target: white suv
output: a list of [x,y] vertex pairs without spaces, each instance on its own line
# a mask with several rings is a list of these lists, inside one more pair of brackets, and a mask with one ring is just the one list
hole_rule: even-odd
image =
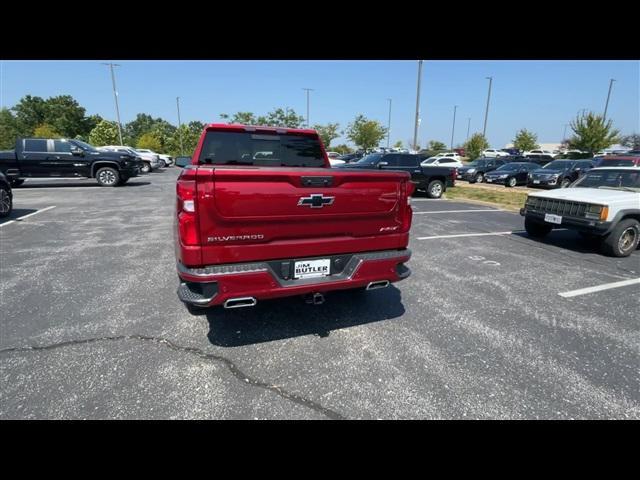
[[144,153],[154,155],[158,155],[161,161],[164,162],[164,166],[171,166],[173,163],[173,159],[171,156],[164,154],[159,154],[149,149],[143,149],[137,148],[136,151]]
[[552,157],[555,158],[559,155],[559,151],[554,151],[539,149],[535,149],[533,150],[524,152],[523,156],[534,155],[547,155]]
[[98,150],[107,151],[111,151],[118,152],[118,151],[131,153],[138,157],[140,157],[143,162],[143,166],[141,170],[144,173],[148,173],[159,168],[161,168],[162,164],[160,158],[158,154],[151,154],[143,152],[128,146],[109,145],[107,146],[98,147]]
[[533,237],[544,237],[554,228],[563,228],[575,230],[588,238],[598,239],[604,252],[610,256],[625,257],[630,255],[637,249],[640,239],[640,167],[601,167],[590,170],[568,188],[529,194],[524,207],[520,210],[520,214],[525,217],[524,225],[528,234]]
[[453,167],[460,168],[464,166],[459,156],[458,158],[446,156],[438,156],[440,155],[428,158],[422,161],[420,165],[423,166],[448,166]]
[[482,152],[482,157],[493,158],[506,157],[511,155],[508,153],[498,149],[487,149]]

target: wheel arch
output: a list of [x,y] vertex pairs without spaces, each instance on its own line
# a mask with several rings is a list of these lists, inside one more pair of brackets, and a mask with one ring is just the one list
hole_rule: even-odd
[[114,161],[97,161],[92,165],[91,170],[91,178],[95,178],[96,173],[100,168],[105,167],[109,167],[113,168],[119,172],[120,172],[120,167],[118,163]]

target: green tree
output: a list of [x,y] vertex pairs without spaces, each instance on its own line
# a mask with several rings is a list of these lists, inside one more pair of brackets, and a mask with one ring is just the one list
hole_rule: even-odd
[[119,135],[117,123],[112,121],[102,120],[89,134],[89,143],[96,146],[113,145],[119,143]]
[[[264,125],[281,127],[292,128],[299,128],[304,122],[304,117],[297,115],[293,109],[288,109],[284,110],[281,108],[277,108],[267,114],[265,123],[259,122],[258,125]],[[262,118],[260,116],[258,120]]]
[[475,133],[464,145],[466,157],[473,159],[471,160],[478,158],[481,154],[483,150],[489,148],[489,144],[483,134]]
[[393,146],[394,148],[398,149],[403,147],[403,145],[402,141],[398,140]]
[[50,125],[60,136],[72,138],[78,135],[87,135],[97,123],[95,116],[85,117],[86,110],[72,97],[68,95],[62,95],[45,99],[36,96],[26,95],[13,107],[19,128],[24,135],[32,135],[37,127],[44,124]]
[[230,116],[231,115],[223,113],[219,115],[223,120],[227,120],[227,123],[232,124],[254,125],[258,125],[258,120],[252,112],[238,112]]
[[43,98],[37,96],[25,95],[12,109],[15,113],[16,124],[19,130],[26,135],[31,135],[37,126],[46,122],[47,112],[46,103]]
[[333,145],[332,150],[341,154],[345,154],[352,153],[353,151],[350,147],[345,144],[339,144],[341,145],[334,146]]
[[[186,155],[192,155],[197,145],[199,139],[204,129],[205,125],[204,123],[197,121],[193,121],[186,124],[182,124],[180,128],[176,129],[174,135],[170,138],[168,143],[165,148],[165,152],[162,152],[173,156]],[[182,152],[181,149],[181,139],[182,141]]]
[[47,138],[52,138],[61,137],[62,135],[57,132],[54,127],[50,125],[45,123],[45,124],[40,125],[34,129],[33,135],[36,137]]
[[330,123],[326,125],[314,125],[313,129],[317,131],[326,149],[330,147],[331,141],[340,136],[342,134],[338,131],[339,123]]
[[13,149],[15,146],[16,139],[22,135],[18,127],[17,120],[11,111],[5,107],[0,110],[0,149]]
[[629,147],[635,150],[636,150],[640,149],[640,134],[635,133],[630,135],[622,136],[620,139],[620,143],[621,145]]
[[61,136],[67,138],[72,138],[77,135],[87,134],[92,128],[92,122],[89,118],[85,116],[86,111],[71,95],[62,95],[60,96],[52,97],[45,100],[46,110],[45,123],[50,125]]
[[378,121],[373,120],[369,120],[361,114],[355,118],[354,122],[349,124],[346,131],[348,139],[352,141],[357,146],[365,150],[371,149],[377,146],[387,133],[387,129],[381,125]]
[[138,140],[136,144],[137,148],[147,149],[151,150],[155,152],[160,152],[163,150],[163,146],[161,142],[158,138],[154,133],[149,132],[142,135]]
[[517,132],[513,141],[514,148],[518,149],[523,152],[528,151],[539,148],[537,141],[537,136],[535,133],[531,132],[526,129],[522,129]]
[[580,114],[569,123],[574,133],[569,142],[570,148],[585,151],[592,155],[597,152],[610,146],[618,141],[619,131],[612,128],[612,124],[611,120],[605,122],[603,117],[592,112]]
[[430,151],[440,152],[448,150],[447,149],[447,147],[445,143],[439,141],[431,140],[433,141],[429,141],[427,149]]

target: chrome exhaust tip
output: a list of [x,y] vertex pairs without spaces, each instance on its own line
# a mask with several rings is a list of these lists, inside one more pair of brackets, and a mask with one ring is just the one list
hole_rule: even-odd
[[234,298],[226,300],[223,305],[225,309],[240,308],[247,307],[251,307],[256,305],[257,301],[254,297],[240,297],[238,298]]
[[384,288],[388,286],[390,282],[387,280],[382,280],[384,281],[379,281],[371,282],[367,285],[366,290],[370,290]]

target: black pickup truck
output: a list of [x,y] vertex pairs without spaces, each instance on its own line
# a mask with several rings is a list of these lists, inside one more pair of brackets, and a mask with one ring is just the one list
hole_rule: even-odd
[[83,141],[68,139],[24,138],[18,138],[16,142],[15,150],[5,151],[0,151],[0,170],[10,181],[13,187],[20,186],[27,178],[75,178],[80,177],[95,178],[99,185],[112,187],[122,185],[127,182],[130,178],[138,175],[142,166],[142,160],[132,155],[119,152],[107,152],[99,151]]
[[434,166],[421,166],[421,162],[429,158],[425,155],[415,154],[389,153],[374,153],[366,156],[354,163],[349,163],[332,168],[381,169],[385,170],[404,171],[410,173],[412,183],[416,184],[416,191],[425,191],[428,197],[433,198],[440,198],[447,188],[455,186],[456,171],[456,167]]

